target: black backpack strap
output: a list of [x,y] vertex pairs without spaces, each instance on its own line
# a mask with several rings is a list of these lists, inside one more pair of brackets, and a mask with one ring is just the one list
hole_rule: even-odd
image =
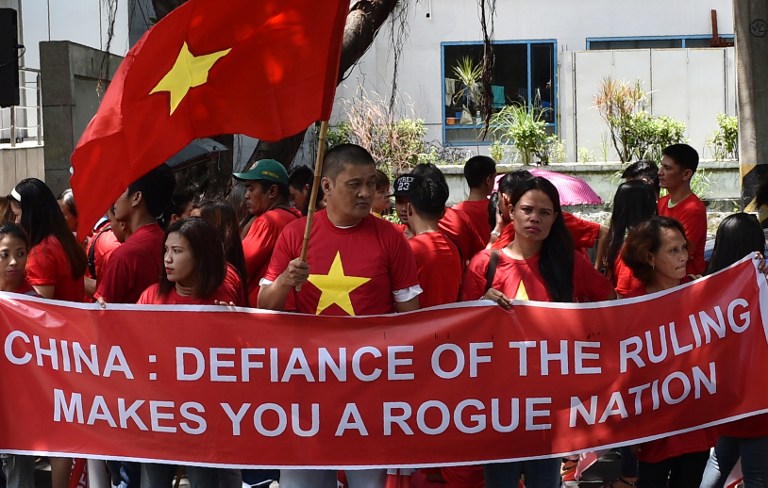
[[486,273],[486,283],[485,292],[492,288],[493,281],[498,263],[499,259],[499,250],[495,249],[491,251],[488,266]]
[[97,279],[96,273],[95,262],[95,250],[97,242],[100,236],[105,232],[111,230],[111,226],[107,226],[107,228],[99,231],[94,237],[88,250],[87,259],[88,268],[93,279]]

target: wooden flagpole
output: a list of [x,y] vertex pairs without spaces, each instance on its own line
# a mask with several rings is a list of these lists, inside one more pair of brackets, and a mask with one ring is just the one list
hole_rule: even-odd
[[310,235],[314,214],[316,210],[316,203],[319,186],[322,174],[322,167],[326,145],[326,141],[328,129],[328,120],[321,121],[318,144],[317,157],[314,171],[314,175],[307,215],[307,218],[300,260],[306,261],[308,250]]

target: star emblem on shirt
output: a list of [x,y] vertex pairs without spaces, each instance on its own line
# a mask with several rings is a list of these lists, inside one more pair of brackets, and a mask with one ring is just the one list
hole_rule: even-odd
[[318,315],[335,303],[350,316],[354,316],[355,312],[351,302],[350,293],[359,287],[371,280],[371,278],[352,276],[346,275],[344,270],[340,252],[337,253],[327,275],[316,274],[310,274],[307,280],[320,290],[321,294],[318,303],[316,313]]

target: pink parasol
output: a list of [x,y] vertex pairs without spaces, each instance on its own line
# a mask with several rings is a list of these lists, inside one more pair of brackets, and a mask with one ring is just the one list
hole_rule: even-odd
[[587,182],[582,179],[567,174],[535,168],[535,169],[528,170],[535,176],[539,176],[547,179],[557,188],[560,198],[560,204],[564,206],[569,205],[578,205],[582,204],[595,205],[603,203],[601,197],[591,188]]
[[[529,170],[532,175],[545,178],[551,182],[557,188],[560,198],[560,205],[597,205],[602,203],[601,197],[591,188],[587,182],[582,179],[562,173],[535,168]],[[498,183],[505,174],[499,174],[496,179],[494,191],[498,191]]]

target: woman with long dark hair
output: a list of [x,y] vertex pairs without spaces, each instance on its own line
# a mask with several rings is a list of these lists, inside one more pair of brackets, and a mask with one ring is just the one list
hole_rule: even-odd
[[[10,195],[11,205],[16,221],[29,236],[31,245],[26,266],[26,277],[28,282],[41,297],[54,299],[82,302],[85,297],[83,277],[87,266],[87,258],[83,249],[70,230],[53,193],[41,180],[34,178],[27,178],[18,183]],[[52,482],[53,488],[64,488],[68,486],[72,462],[70,458],[51,458]]]
[[638,224],[649,219],[657,214],[657,207],[655,194],[652,186],[642,179],[626,181],[619,186],[614,197],[606,256],[604,262],[606,272],[620,297],[637,287],[640,283],[621,259],[620,255],[627,233]]
[[[736,463],[740,458],[744,484],[746,488],[764,487],[768,482],[768,415],[759,415],[720,426],[716,446],[711,453],[704,472],[700,488],[722,488]],[[736,213],[725,218],[718,227],[715,239],[715,245],[708,269],[706,274],[712,274],[733,264],[749,254],[764,252],[766,242],[763,231],[756,217],[746,213]]]
[[71,232],[52,192],[43,182],[35,178],[27,178],[18,183],[11,193],[11,204],[17,223],[29,234],[32,245],[27,266],[27,278],[29,282],[42,297],[56,299],[82,302],[84,298],[83,278],[87,265],[87,258],[84,251]]
[[232,292],[240,297],[240,301],[234,303],[239,306],[248,306],[247,278],[244,254],[239,232],[239,225],[236,211],[228,201],[222,200],[215,200],[202,203],[198,209],[201,218],[210,224],[216,230],[219,240],[223,245],[226,261],[228,265],[224,283],[231,288]]
[[[610,282],[598,272],[586,257],[576,252],[563,218],[558,192],[552,183],[540,176],[517,182],[510,196],[510,213],[515,232],[514,240],[501,250],[485,250],[475,255],[466,271],[461,292],[461,300],[489,299],[508,309],[513,299],[559,302],[584,302],[611,299],[614,295]],[[526,488],[559,488],[561,459],[554,458],[521,462],[485,465],[485,483],[488,488],[516,486],[523,468],[526,474]]]

